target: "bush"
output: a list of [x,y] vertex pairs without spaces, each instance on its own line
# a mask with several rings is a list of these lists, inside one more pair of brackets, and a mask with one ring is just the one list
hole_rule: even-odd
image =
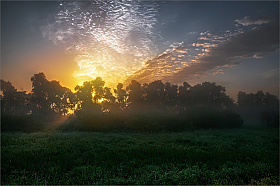
[[240,115],[237,113],[231,110],[222,110],[221,113],[222,121],[221,119],[221,124],[220,124],[222,128],[236,128],[241,127],[244,123],[244,122]]
[[189,117],[190,117],[194,127],[199,128],[209,129],[210,128],[234,128],[241,127],[243,124],[243,120],[240,115],[233,111],[229,110],[222,110],[220,111],[208,106],[199,106],[194,108],[194,109],[190,111],[191,113]]
[[271,127],[279,127],[279,110],[270,110],[268,109],[260,113],[262,121],[268,126]]
[[184,114],[181,114],[177,115],[170,115],[166,117],[164,123],[164,127],[166,131],[174,132],[187,131],[192,130],[193,128],[192,122],[189,116],[189,115]]
[[8,115],[1,115],[1,131],[6,132],[32,132],[39,131],[45,128],[42,122],[30,116],[9,115]]
[[195,107],[191,112],[191,114],[190,116],[194,127],[199,128],[209,129],[210,128],[219,128],[221,123],[220,120],[222,119],[219,111],[213,108],[205,106],[197,106],[199,107]]
[[130,114],[125,123],[125,128],[128,130],[146,132],[155,132],[162,131],[164,127],[163,125],[165,118],[166,117],[162,114],[157,112],[151,112],[149,113],[143,113],[139,114],[135,113]]

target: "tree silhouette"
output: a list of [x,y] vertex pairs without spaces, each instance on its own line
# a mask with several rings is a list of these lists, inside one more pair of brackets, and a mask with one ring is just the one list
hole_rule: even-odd
[[75,88],[77,99],[77,111],[81,111],[82,112],[77,112],[81,115],[89,115],[92,113],[100,113],[101,111],[101,105],[97,102],[102,99],[104,95],[104,89],[103,87],[105,83],[102,79],[101,77],[97,77],[95,80],[89,81],[84,82],[82,86],[77,85]]
[[3,95],[1,97],[1,110],[2,114],[12,114],[23,115],[30,114],[32,108],[31,107],[30,100],[31,96],[30,94],[26,94],[26,91],[17,91],[11,82],[7,81],[7,82],[2,79],[1,80],[1,90]]
[[127,94],[125,90],[123,89],[123,85],[122,83],[118,83],[117,88],[118,89],[114,89],[114,93],[116,94],[119,105],[123,108],[125,106],[124,104],[126,100],[128,95]]
[[176,85],[172,85],[171,83],[167,82],[165,84],[166,100],[168,103],[173,102],[176,100],[177,100],[178,86]]
[[92,81],[92,84],[94,88],[95,93],[94,94],[94,100],[96,104],[100,98],[101,99],[102,99],[104,95],[104,89],[103,89],[105,82],[101,80],[103,79],[101,77],[97,77],[96,79]]
[[84,81],[82,86],[77,85],[75,88],[77,99],[79,102],[80,103],[92,103],[93,101],[93,96],[92,96],[94,89],[93,91],[93,87],[92,82],[88,81]]
[[[244,117],[258,118],[263,120],[268,126],[278,126],[279,120],[279,101],[277,97],[268,93],[264,94],[263,91],[259,91],[255,94],[251,93],[247,94],[241,91],[238,94],[238,108],[234,103],[232,99],[226,94],[226,88],[213,82],[205,82],[192,86],[185,81],[182,86],[173,85],[169,82],[163,83],[159,80],[148,83],[141,84],[134,80],[124,89],[122,83],[119,83],[114,91],[115,97],[112,93],[110,88],[104,87],[105,83],[100,76],[91,81],[84,82],[82,86],[77,85],[74,93],[69,89],[60,85],[59,81],[54,80],[48,81],[44,73],[38,73],[31,77],[32,87],[32,91],[29,95],[24,91],[18,91],[12,84],[1,79],[1,111],[3,114],[26,115],[30,115],[44,120],[44,118],[49,121],[58,116],[67,114],[71,109],[74,110],[78,120],[83,123],[83,130],[89,129],[96,130],[109,130],[118,126],[114,123],[119,121],[121,127],[144,131],[169,130],[174,131],[183,130],[192,127],[213,128],[217,127],[226,128],[238,127],[242,125],[243,121],[237,113],[231,110],[236,110]],[[231,124],[228,120],[232,120]]]
[[1,80],[1,89],[3,96],[1,98],[1,112],[4,113],[11,113],[12,115],[14,109],[13,109],[15,105],[15,98],[16,90],[14,86],[13,86],[11,82],[7,82],[2,79]]
[[70,89],[61,86],[59,82],[54,80],[52,81],[48,81],[44,73],[38,73],[31,77],[32,85],[32,96],[31,100],[33,104],[34,107],[31,114],[39,116],[45,115],[43,116],[52,115],[62,115],[66,114],[69,110],[70,109],[74,107],[73,102],[73,94]]
[[130,106],[134,107],[138,106],[143,105],[143,99],[144,101],[143,95],[143,91],[140,83],[134,80],[132,80],[130,84],[126,87],[126,89],[128,92],[128,101],[130,104]]
[[188,100],[189,102],[191,101],[191,97],[190,92],[191,85],[189,85],[186,81],[185,83],[184,81],[183,86],[179,86],[178,98],[181,106],[182,107],[186,106],[188,104]]
[[248,120],[255,120],[260,119],[269,126],[278,127],[279,125],[279,101],[276,96],[269,93],[264,94],[263,91],[259,91],[255,94],[252,93],[248,94],[245,92],[240,91],[238,94],[238,101],[239,111],[241,115]]
[[65,87],[62,87],[58,81],[52,80],[54,81],[49,82],[48,87],[48,99],[51,104],[51,109],[58,114],[63,115],[67,113],[68,111],[74,107],[73,102],[74,95],[71,91],[71,90]]
[[158,111],[163,111],[165,108],[163,104],[165,103],[166,99],[165,92],[166,94],[164,87],[165,89],[165,85],[160,81],[155,81],[148,84],[143,86],[144,93],[145,91],[145,96],[147,107],[153,110]]
[[145,90],[146,94],[146,101],[150,104],[162,104],[165,99],[164,84],[160,81],[156,81],[149,83],[149,84]]
[[115,106],[115,101],[116,99],[111,92],[111,89],[107,87],[105,87],[104,90],[104,99],[101,103],[103,107],[103,109],[102,107],[103,112],[109,112],[113,109],[116,109],[114,108]]
[[198,84],[190,88],[190,97],[189,101],[191,104],[192,105],[196,105],[198,104],[211,106],[219,108],[223,108],[228,107],[233,105],[233,100],[226,95],[225,92],[225,87],[223,87],[220,85],[216,85],[216,83],[206,82],[201,83],[203,84]]

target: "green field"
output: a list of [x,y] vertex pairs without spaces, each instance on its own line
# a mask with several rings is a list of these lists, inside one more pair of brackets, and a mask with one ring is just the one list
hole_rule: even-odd
[[52,185],[57,184],[70,185],[81,184],[85,185],[94,184],[203,184],[223,184],[243,185],[248,184],[279,184],[279,129],[244,127],[240,129],[216,130],[199,130],[190,132],[174,133],[150,133],[96,132],[67,132],[23,133],[2,133],[1,140],[1,184],[15,184],[19,185],[42,184]]

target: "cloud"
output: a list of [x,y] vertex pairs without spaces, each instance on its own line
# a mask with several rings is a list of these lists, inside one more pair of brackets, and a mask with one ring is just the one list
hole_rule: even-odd
[[196,59],[195,63],[190,64],[189,66],[185,67],[180,71],[172,75],[172,82],[180,82],[196,74],[201,74],[209,70],[219,67],[227,67],[239,64],[234,59],[238,58],[253,57],[261,57],[267,54],[276,50],[279,46],[279,24],[277,20],[267,25],[261,26],[250,31],[237,34],[236,36],[229,39],[226,43],[222,44],[218,47],[209,49],[209,52],[204,55],[200,58]]
[[275,69],[271,70],[257,75],[259,76],[266,79],[267,78],[278,77],[279,75],[279,69]]
[[77,1],[73,2],[68,1],[60,3],[55,14],[50,15],[45,24],[41,27],[43,36],[54,42],[54,44],[63,43],[68,52],[72,52],[79,67],[79,69],[73,73],[74,77],[82,81],[93,79],[99,76],[105,80],[107,86],[113,85],[120,81],[124,81],[128,75],[132,74],[133,72],[142,68],[143,61],[145,61],[154,55],[157,50],[157,46],[154,41],[160,38],[160,33],[156,28],[158,25],[158,6],[154,3],[149,3],[138,1],[119,1],[109,0],[107,1],[97,0],[91,1]]
[[182,46],[182,43],[175,43],[169,46],[174,48],[168,49],[163,53],[145,62],[145,67],[135,73],[127,78],[124,84],[128,84],[132,80],[136,80],[141,83],[144,83],[153,81],[158,80],[162,80],[172,76],[172,74],[178,72],[184,67],[188,66],[188,62],[187,61],[193,60],[193,56],[189,54],[189,49],[185,47]]
[[235,22],[243,26],[256,25],[261,25],[267,23],[268,23],[272,20],[266,18],[264,19],[253,19],[249,17],[245,16],[243,19],[239,20],[235,20]]
[[[211,34],[207,31],[199,35],[203,36],[207,36],[210,40],[205,40],[198,38],[198,43],[192,43],[187,46],[177,45],[171,45],[172,49],[169,49],[164,53],[146,62],[145,67],[135,73],[126,80],[127,83],[134,79],[142,83],[157,80],[167,81],[173,83],[180,83],[184,81],[203,76],[208,70],[213,70],[212,75],[223,73],[222,68],[235,66],[239,64],[243,58],[259,58],[279,48],[279,25],[278,21],[272,21],[268,24],[262,25],[247,32],[238,30],[234,34],[227,30],[226,34],[217,35]],[[217,42],[214,38],[223,40],[225,42]]]
[[201,43],[197,42],[199,43],[193,43],[192,46],[199,47],[208,48],[213,47],[217,47],[218,45],[213,43],[209,43],[205,42]]

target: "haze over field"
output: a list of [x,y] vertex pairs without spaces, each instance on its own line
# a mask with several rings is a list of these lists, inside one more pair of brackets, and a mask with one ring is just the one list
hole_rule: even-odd
[[44,72],[50,80],[59,80],[61,84],[74,90],[76,85],[88,80],[92,80],[99,76],[106,82],[106,86],[115,88],[118,82],[128,85],[132,79],[144,84],[157,80],[167,81],[176,84],[182,84],[185,80],[192,85],[206,81],[216,82],[226,87],[227,94],[236,99],[238,91],[255,92],[262,90],[279,96],[279,2],[214,2],[162,1],[101,1],[78,2],[1,2],[1,46],[1,78],[11,81],[16,88],[31,91],[30,77],[39,72]]

